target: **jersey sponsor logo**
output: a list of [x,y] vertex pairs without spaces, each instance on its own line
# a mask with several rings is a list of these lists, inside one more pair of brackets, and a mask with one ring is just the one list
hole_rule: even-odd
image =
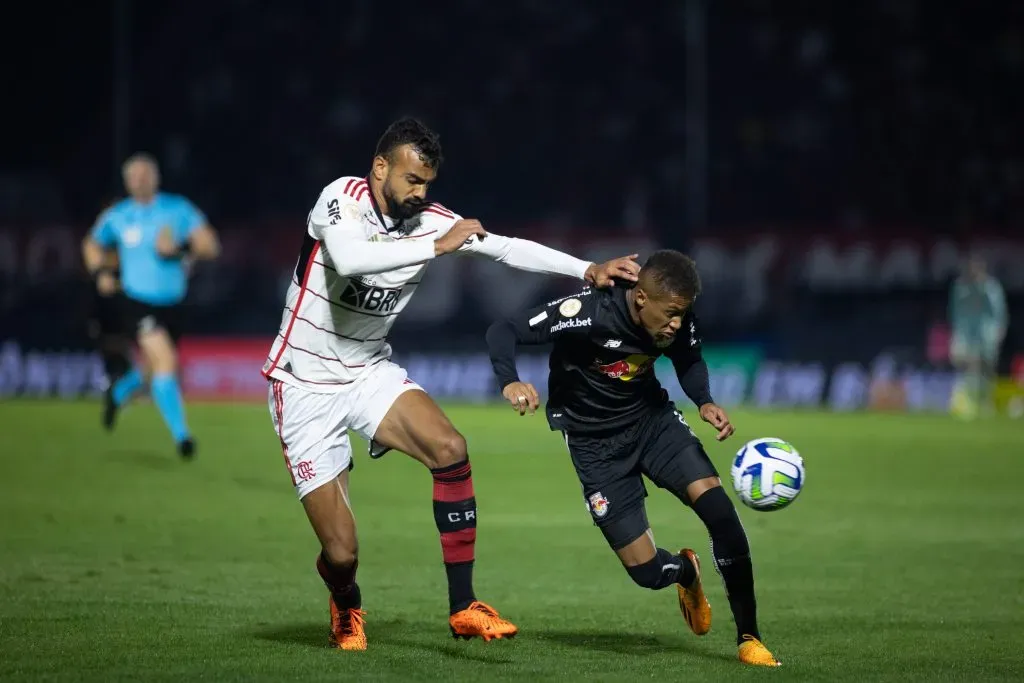
[[588,497],[589,509],[595,517],[602,518],[607,514],[610,503],[606,497],[605,498],[601,492],[597,492]]
[[369,285],[359,279],[349,279],[340,297],[341,302],[351,307],[377,312],[392,312],[396,307],[402,292],[402,288],[383,288]]
[[578,314],[582,307],[582,302],[577,298],[570,298],[561,303],[559,307],[559,312],[563,317],[570,318]]
[[563,320],[550,327],[550,333],[553,334],[565,329],[591,326],[591,318],[589,317],[585,319]]
[[561,297],[548,302],[545,305],[546,307],[550,307],[565,301],[566,300],[571,298],[587,296],[591,294],[592,290],[588,287],[584,288],[584,289],[577,293]]
[[122,241],[126,247],[135,247],[140,245],[142,240],[142,230],[140,226],[134,224],[127,227],[122,234]]
[[327,212],[330,220],[329,221],[331,225],[335,225],[340,220],[341,216],[340,204],[339,200],[335,198],[330,200],[327,205]]
[[630,381],[648,372],[653,366],[656,358],[641,354],[632,354],[623,359],[604,364],[595,360],[595,368],[599,371],[611,378],[626,381]]

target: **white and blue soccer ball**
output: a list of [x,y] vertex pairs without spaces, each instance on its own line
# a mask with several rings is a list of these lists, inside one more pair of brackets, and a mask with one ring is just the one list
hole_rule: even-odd
[[755,510],[764,511],[780,510],[793,502],[802,490],[805,480],[805,470],[802,457],[790,443],[778,438],[762,438],[748,442],[737,452],[731,468],[731,476],[734,488],[738,496],[745,505]]

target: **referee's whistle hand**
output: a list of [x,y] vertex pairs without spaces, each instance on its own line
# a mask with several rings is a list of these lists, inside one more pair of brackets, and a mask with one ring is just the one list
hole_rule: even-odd
[[504,387],[502,393],[516,411],[521,415],[525,415],[527,411],[534,414],[539,405],[539,396],[536,390],[532,384],[521,382],[512,382]]
[[175,242],[171,228],[165,225],[158,234],[156,244],[156,249],[159,254],[166,258],[174,257],[178,250],[178,246]]

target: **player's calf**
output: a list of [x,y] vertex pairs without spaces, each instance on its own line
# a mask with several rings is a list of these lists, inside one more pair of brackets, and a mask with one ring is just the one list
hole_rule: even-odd
[[347,498],[347,471],[336,478],[307,493],[302,499],[303,507],[321,543],[322,550],[316,560],[316,569],[329,592],[329,604],[331,619],[331,641],[337,648],[349,650],[366,650],[366,638],[363,623],[364,614],[361,608],[361,593],[355,579],[358,566],[358,550],[354,519]]
[[625,567],[629,576],[638,586],[653,590],[659,590],[674,585],[690,586],[696,581],[696,571],[692,562],[688,557],[674,554],[662,548],[657,548],[654,557],[643,563]]
[[709,533],[713,558],[716,569],[724,581],[727,595],[737,628],[737,644],[744,643],[747,636],[760,640],[756,616],[756,604],[752,566],[749,544],[735,507],[720,485],[707,490],[693,502],[692,508],[705,525]]
[[139,344],[153,373],[150,386],[153,399],[183,457],[191,457],[194,452],[194,444],[186,420],[184,404],[176,373],[177,361],[173,342],[167,332],[160,327],[138,335]]
[[673,585],[677,587],[681,613],[692,631],[698,635],[705,635],[711,628],[711,608],[704,594],[700,578],[699,560],[691,550],[685,548],[676,554],[655,546],[643,508],[618,515],[604,522],[601,528],[610,545],[616,552],[631,579],[639,586],[653,590],[660,590]]

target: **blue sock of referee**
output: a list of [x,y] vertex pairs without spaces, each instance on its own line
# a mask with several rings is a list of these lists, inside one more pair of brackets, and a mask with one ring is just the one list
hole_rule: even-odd
[[142,375],[137,368],[132,367],[115,382],[111,390],[112,400],[116,406],[120,407],[143,385],[143,380]]
[[151,383],[151,392],[154,402],[176,442],[180,443],[190,437],[185,415],[184,404],[176,375],[172,373],[161,373],[153,376]]

